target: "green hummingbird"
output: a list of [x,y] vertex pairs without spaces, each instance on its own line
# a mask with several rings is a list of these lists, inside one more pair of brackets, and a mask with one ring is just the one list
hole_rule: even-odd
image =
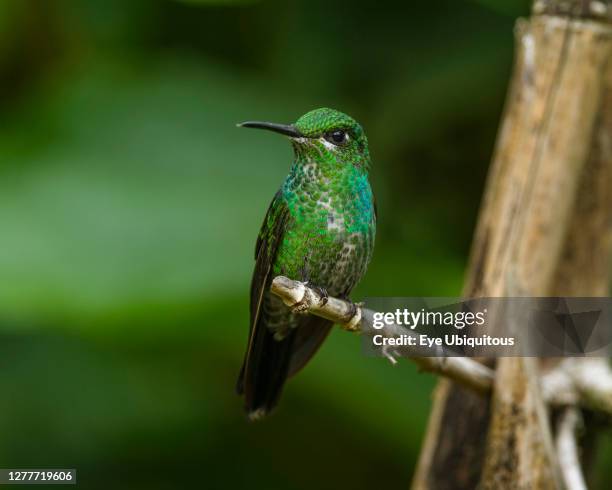
[[364,275],[372,254],[375,239],[376,215],[375,203],[368,176],[371,164],[367,138],[360,124],[346,114],[327,108],[319,108],[304,115],[291,125],[252,121],[241,123],[241,127],[265,129],[288,136],[293,147],[294,159],[288,175],[270,204],[257,239],[255,250],[256,262],[251,285],[250,308],[250,331],[246,353],[237,384],[237,393],[245,396],[245,409],[250,419],[259,419],[271,411],[277,404],[286,379],[299,371],[311,358],[329,333],[333,323],[319,317],[299,314],[296,308],[289,308],[270,291],[271,280],[278,275],[305,282],[325,294],[348,299],[348,295]]

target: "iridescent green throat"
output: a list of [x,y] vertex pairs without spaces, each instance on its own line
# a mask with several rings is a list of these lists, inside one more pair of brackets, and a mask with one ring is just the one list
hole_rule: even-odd
[[[326,147],[322,140],[294,140],[295,159],[290,172],[282,188],[283,196],[288,204],[291,214],[298,223],[307,223],[312,227],[312,231],[321,235],[341,233],[368,233],[374,211],[372,193],[368,180],[369,157],[366,145],[365,152],[355,155],[339,154]],[[347,161],[348,156],[354,157]]]

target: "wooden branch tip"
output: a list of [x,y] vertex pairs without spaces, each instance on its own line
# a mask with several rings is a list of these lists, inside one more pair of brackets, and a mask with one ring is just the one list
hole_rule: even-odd
[[290,307],[301,302],[306,294],[306,288],[304,283],[298,281],[294,281],[284,276],[278,276],[273,279],[271,287],[272,292],[281,298],[286,305]]

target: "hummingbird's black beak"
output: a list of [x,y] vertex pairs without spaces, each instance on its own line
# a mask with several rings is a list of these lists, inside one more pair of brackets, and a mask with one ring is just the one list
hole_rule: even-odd
[[287,125],[267,122],[255,121],[248,121],[239,124],[236,126],[241,127],[263,129],[268,130],[291,137],[295,138],[304,137],[293,125]]

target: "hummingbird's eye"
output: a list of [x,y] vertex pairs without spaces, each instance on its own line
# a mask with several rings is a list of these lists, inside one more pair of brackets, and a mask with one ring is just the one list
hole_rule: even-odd
[[328,141],[336,145],[341,145],[345,144],[348,140],[348,136],[346,132],[342,130],[335,130],[337,131],[333,131],[326,134],[325,137]]

